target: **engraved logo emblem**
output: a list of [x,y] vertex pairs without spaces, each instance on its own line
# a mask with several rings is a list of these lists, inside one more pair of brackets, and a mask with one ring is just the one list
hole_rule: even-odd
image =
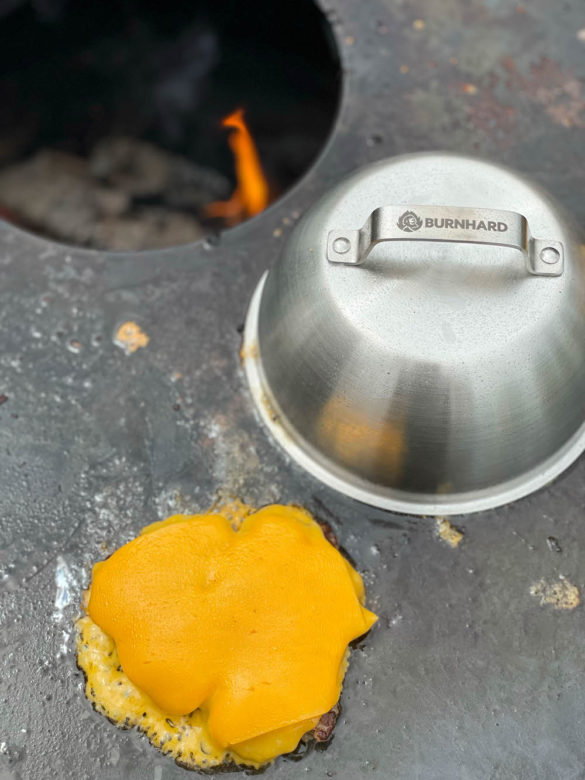
[[413,211],[405,211],[399,218],[397,224],[398,228],[405,232],[414,232],[418,230],[422,227],[423,223],[422,219]]

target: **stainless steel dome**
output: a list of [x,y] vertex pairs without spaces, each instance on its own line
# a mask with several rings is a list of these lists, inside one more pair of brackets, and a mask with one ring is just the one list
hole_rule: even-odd
[[368,504],[416,514],[455,514],[496,506],[536,490],[563,471],[585,448],[585,263],[573,228],[549,197],[528,180],[501,166],[457,155],[434,153],[391,158],[353,173],[314,205],[296,226],[278,259],[255,291],[245,329],[246,372],[258,409],[274,436],[294,459],[327,484]]

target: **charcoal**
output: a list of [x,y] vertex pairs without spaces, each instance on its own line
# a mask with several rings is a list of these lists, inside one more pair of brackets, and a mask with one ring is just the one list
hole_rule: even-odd
[[104,246],[114,250],[127,251],[161,248],[193,242],[205,236],[205,231],[195,218],[183,213],[155,207],[148,207],[135,210],[129,215],[122,218],[101,220],[95,227],[94,236],[95,245]]
[[209,202],[227,198],[232,188],[228,179],[217,171],[193,163],[181,156],[170,153],[150,143],[132,137],[114,136],[103,140],[94,147],[89,159],[90,170],[94,176],[136,198],[157,199],[171,207],[199,211]]
[[0,211],[5,215],[14,215],[14,221],[21,225],[41,232],[62,242],[102,249],[128,251],[169,246],[196,241],[204,235],[204,230],[195,216],[155,205],[149,206],[135,205],[129,192],[95,179],[86,160],[73,155],[51,150],[44,150],[27,160],[9,166],[0,171]]

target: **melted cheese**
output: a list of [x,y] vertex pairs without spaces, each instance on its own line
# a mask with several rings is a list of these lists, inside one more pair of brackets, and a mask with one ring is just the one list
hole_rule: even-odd
[[207,714],[198,709],[188,715],[172,716],[160,708],[128,678],[122,669],[114,641],[93,622],[89,616],[84,616],[77,623],[77,660],[86,677],[85,694],[98,711],[121,728],[135,727],[144,732],[151,743],[182,766],[191,769],[208,769],[233,762],[240,765],[249,765],[258,768],[276,756],[294,750],[304,734],[316,725],[316,720],[265,735],[240,746],[240,753],[223,748],[212,740],[207,724]]
[[[146,528],[143,534],[94,567],[88,615],[80,623],[79,663],[87,673],[89,693],[111,719],[153,731],[134,710],[151,713],[186,728],[190,735],[189,765],[208,766],[230,759],[257,766],[295,748],[302,736],[338,701],[345,671],[348,642],[369,630],[376,617],[363,607],[364,591],[360,576],[324,538],[321,529],[306,512],[292,507],[270,506],[245,518],[237,531],[238,523],[219,515],[175,516]],[[116,703],[107,697],[108,681],[113,669],[125,678],[115,687],[132,692]],[[109,643],[109,665],[95,648]],[[176,756],[178,747],[166,736],[163,744]],[[199,753],[192,745],[196,743],[206,746]]]

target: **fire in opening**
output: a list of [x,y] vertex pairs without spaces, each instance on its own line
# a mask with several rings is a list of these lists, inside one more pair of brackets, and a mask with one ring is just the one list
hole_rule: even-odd
[[243,108],[239,108],[222,119],[222,126],[231,130],[228,142],[234,156],[237,185],[229,200],[211,202],[205,209],[205,215],[210,218],[222,219],[225,225],[232,226],[263,211],[270,201],[270,192],[267,180],[264,174],[255,143],[245,121]]
[[[156,4],[149,0],[105,0],[94,4],[73,0],[59,4],[49,20],[37,2],[19,1],[0,11],[7,44],[1,48],[0,101],[4,108],[0,123],[0,218],[43,237],[71,245],[109,251],[141,251],[195,243],[214,231],[243,221],[260,212],[289,189],[309,169],[330,133],[338,103],[341,80],[340,64],[327,21],[314,0],[299,0],[295,3],[268,3],[264,0]],[[290,30],[303,30],[300,38]]]

